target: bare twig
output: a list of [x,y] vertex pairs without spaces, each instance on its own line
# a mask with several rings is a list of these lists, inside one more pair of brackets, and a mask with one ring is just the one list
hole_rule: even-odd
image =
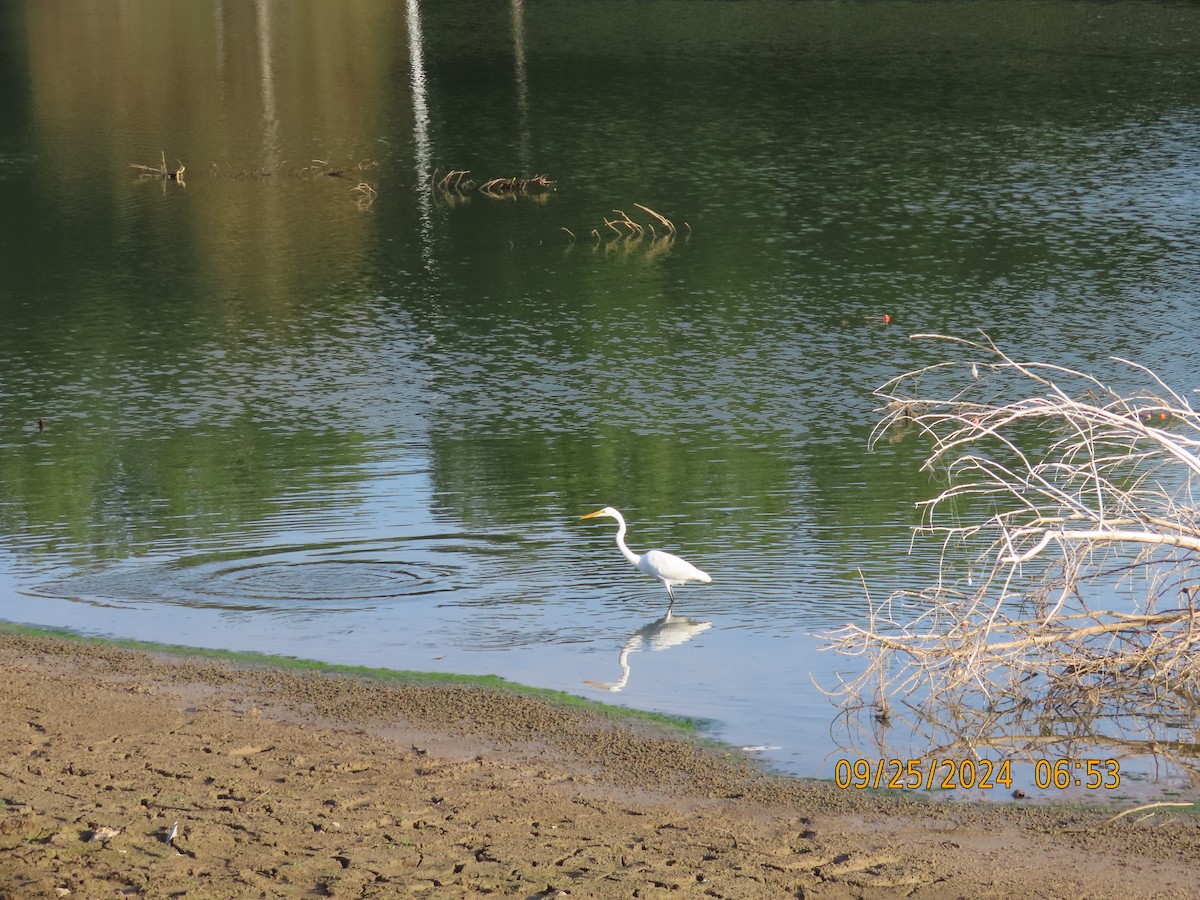
[[140,164],[130,164],[130,167],[139,171],[141,177],[156,177],[166,180],[173,180],[183,185],[186,169],[184,165],[180,160],[177,169],[168,169],[165,162],[165,151],[160,151],[161,160],[159,167],[153,167]]
[[648,207],[641,204],[635,203],[635,206],[651,215],[665,227],[670,235],[676,234],[676,227],[666,218]]
[[[1183,396],[1143,365],[1116,359],[1122,373],[1139,387],[1122,391],[1095,376],[1060,365],[1016,360],[985,336],[971,339],[922,334],[914,338],[946,343],[957,357],[897,376],[878,389],[883,415],[871,438],[872,447],[890,433],[915,429],[932,444],[922,467],[946,480],[940,494],[922,503],[923,521],[913,534],[942,541],[941,569],[932,586],[902,591],[869,608],[868,620],[828,634],[829,647],[870,660],[864,673],[830,691],[848,710],[880,705],[880,697],[903,695],[919,721],[958,733],[950,740],[979,744],[1007,735],[1035,735],[1043,728],[1083,741],[1098,739],[1097,722],[1106,715],[1193,714],[1200,698],[1200,611],[1200,512],[1194,499],[1200,474],[1200,416]],[[1129,608],[1113,607],[1113,588],[1120,587]]]
[[1109,825],[1124,817],[1137,812],[1164,807],[1191,807],[1195,805],[1193,802],[1175,802],[1162,801],[1141,805],[1124,811],[1104,821],[1102,825]]

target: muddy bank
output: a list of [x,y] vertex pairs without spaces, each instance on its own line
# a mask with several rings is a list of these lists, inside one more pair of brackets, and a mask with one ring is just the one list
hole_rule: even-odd
[[879,797],[810,782],[766,776],[735,759],[604,716],[474,687],[399,686],[0,633],[0,897],[479,897],[486,896],[665,897],[1188,897],[1200,894],[1200,828],[1190,816],[1165,814],[1104,824],[1112,814],[1018,806],[987,808]]

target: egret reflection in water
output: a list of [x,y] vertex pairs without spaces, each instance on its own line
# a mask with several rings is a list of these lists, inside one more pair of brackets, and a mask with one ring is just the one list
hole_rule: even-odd
[[587,685],[611,692],[618,692],[626,688],[631,672],[629,658],[632,653],[644,649],[648,644],[650,651],[661,651],[683,644],[712,627],[712,621],[700,621],[682,616],[675,616],[669,610],[663,617],[637,630],[625,641],[618,658],[622,676],[614,682],[584,681]]

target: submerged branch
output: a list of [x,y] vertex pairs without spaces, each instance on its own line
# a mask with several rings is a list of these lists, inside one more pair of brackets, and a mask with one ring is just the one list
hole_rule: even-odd
[[141,177],[155,177],[167,180],[172,180],[183,184],[186,171],[184,164],[180,161],[178,167],[174,169],[168,169],[165,162],[165,151],[160,151],[161,155],[160,165],[156,167],[131,163],[129,167],[139,171]]
[[[609,230],[603,233],[600,227],[591,229],[589,234],[596,239],[598,247],[602,245],[605,249],[624,248],[631,248],[641,242],[648,230],[650,234],[649,242],[641,246],[646,248],[645,258],[653,258],[670,251],[676,238],[677,230],[673,223],[663,215],[639,203],[633,203],[634,207],[643,211],[651,216],[652,220],[645,223],[638,222],[622,209],[612,209],[620,217],[615,219],[602,218],[602,227]],[[660,235],[653,225],[657,221],[665,230],[665,234]],[[569,229],[564,227],[560,229],[573,240],[575,234]],[[605,235],[609,235],[607,242],[603,242]],[[687,225],[689,235],[691,230]]]

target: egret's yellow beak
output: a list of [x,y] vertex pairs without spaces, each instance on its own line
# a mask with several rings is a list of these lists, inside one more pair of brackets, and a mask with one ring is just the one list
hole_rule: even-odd
[[597,510],[597,511],[581,516],[580,519],[588,519],[600,516],[603,514],[604,510]]

